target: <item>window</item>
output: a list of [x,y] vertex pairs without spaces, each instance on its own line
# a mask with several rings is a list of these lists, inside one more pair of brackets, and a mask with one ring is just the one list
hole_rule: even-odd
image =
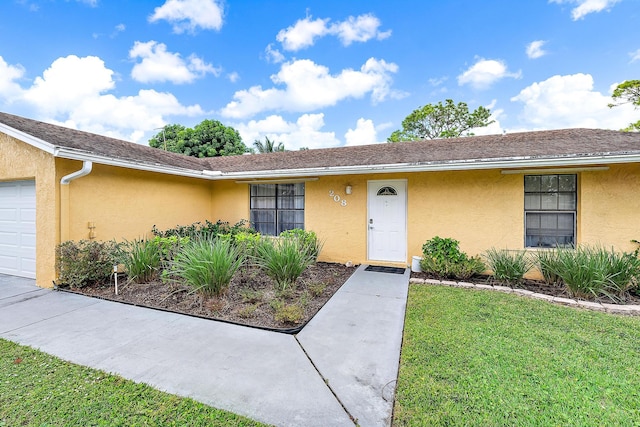
[[524,177],[525,235],[525,247],[558,247],[574,245],[575,241],[577,194],[577,175],[528,175]]
[[305,187],[304,183],[295,183],[293,184],[263,184],[251,185],[250,194],[250,218],[251,224],[259,233],[267,235],[278,235],[283,231],[296,228],[304,229],[304,195]]

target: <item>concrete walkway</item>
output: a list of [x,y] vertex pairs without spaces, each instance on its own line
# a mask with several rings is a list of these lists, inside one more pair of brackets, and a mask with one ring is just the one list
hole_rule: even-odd
[[114,373],[177,395],[183,396],[266,423],[281,426],[350,426],[356,421],[361,426],[390,426],[409,279],[408,269],[404,275],[366,272],[361,265],[357,271],[297,336],[287,335],[43,289],[35,287],[32,280],[0,275],[0,337],[36,348],[69,361]]

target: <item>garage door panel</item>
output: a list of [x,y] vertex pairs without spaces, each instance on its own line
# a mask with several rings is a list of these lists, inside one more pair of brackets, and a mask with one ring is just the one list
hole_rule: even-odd
[[24,249],[35,249],[36,245],[36,235],[33,233],[22,233],[20,237],[20,246]]
[[0,223],[5,222],[14,222],[17,220],[18,216],[18,209],[14,208],[0,208]]
[[23,181],[0,182],[0,273],[32,278],[35,278],[36,252],[36,210],[35,181]]

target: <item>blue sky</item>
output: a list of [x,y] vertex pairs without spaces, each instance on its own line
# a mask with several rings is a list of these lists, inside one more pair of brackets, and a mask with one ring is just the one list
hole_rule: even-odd
[[0,110],[6,112],[145,144],[164,125],[178,123],[191,127],[205,119],[216,119],[239,130],[247,146],[267,135],[292,150],[383,142],[411,111],[425,104],[451,99],[468,103],[471,109],[482,105],[491,109],[495,123],[476,134],[579,127],[618,129],[639,118],[640,112],[628,105],[609,110],[611,89],[624,80],[640,78],[640,0],[456,0],[446,1],[226,0],[2,0],[0,8]]

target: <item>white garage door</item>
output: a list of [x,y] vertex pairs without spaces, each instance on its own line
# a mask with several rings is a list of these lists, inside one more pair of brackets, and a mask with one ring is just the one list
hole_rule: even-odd
[[36,213],[35,181],[22,181],[0,182],[0,273],[30,278],[35,278],[36,232],[35,211]]

